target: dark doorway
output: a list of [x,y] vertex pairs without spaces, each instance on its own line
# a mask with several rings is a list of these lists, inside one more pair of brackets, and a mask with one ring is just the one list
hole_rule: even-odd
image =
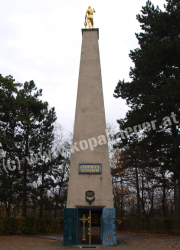
[[102,222],[102,210],[91,210],[91,244],[101,244],[102,238],[102,233],[101,235],[102,230],[102,226],[100,225],[102,225],[101,220]]
[[79,209],[78,212],[78,244],[83,244],[87,245],[96,244],[101,244],[102,238],[102,225],[101,220],[102,222],[102,210],[100,209]]

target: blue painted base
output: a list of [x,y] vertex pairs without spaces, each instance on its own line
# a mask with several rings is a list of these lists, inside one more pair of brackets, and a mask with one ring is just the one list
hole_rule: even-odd
[[116,238],[116,212],[115,208],[104,208],[102,211],[102,245],[117,245]]
[[78,218],[77,213],[78,212],[76,208],[74,209],[65,209],[64,212],[64,245],[77,245],[77,222]]
[[[78,210],[81,209],[89,209],[93,210],[98,208],[88,207],[76,207],[78,208],[69,209],[65,209],[64,214],[64,245],[77,245],[78,241],[78,220],[79,222],[78,214]],[[102,209],[102,245],[115,245],[117,244],[116,239],[116,210],[113,208],[99,208]]]

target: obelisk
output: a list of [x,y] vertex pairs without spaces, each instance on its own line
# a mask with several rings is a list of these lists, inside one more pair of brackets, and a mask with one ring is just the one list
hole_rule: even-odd
[[[96,11],[89,6],[86,15],[89,15],[87,20],[89,26],[92,25],[92,29],[82,29],[82,43],[79,75],[77,97],[74,129],[71,156],[70,174],[69,179],[67,203],[64,213],[64,245],[96,244],[111,245],[116,245],[116,213],[113,207],[113,200],[112,187],[107,138],[102,83],[100,61],[98,40],[99,38],[99,29],[94,29],[92,15]],[[87,24],[85,16],[85,25]]]
[[[67,208],[73,208],[78,205],[89,205],[85,199],[85,191],[92,190],[95,192],[95,200],[92,205],[102,205],[108,208],[113,208],[113,201],[111,177],[110,169],[108,148],[106,132],[105,133],[106,127],[104,105],[101,74],[98,40],[98,29],[82,29],[82,37],[83,35],[80,65],[76,108],[73,140],[73,144],[74,148],[72,148],[70,172],[67,203]],[[79,164],[102,164],[102,174],[79,174],[78,169]]]

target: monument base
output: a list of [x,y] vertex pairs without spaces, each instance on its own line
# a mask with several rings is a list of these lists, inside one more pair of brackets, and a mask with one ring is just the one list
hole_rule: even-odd
[[106,245],[116,245],[116,212],[115,208],[105,208],[102,206],[81,206],[74,208],[66,208],[64,212],[64,245],[95,245],[99,244]]

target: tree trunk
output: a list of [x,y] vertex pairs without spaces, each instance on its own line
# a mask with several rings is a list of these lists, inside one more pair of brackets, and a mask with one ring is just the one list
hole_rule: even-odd
[[141,189],[142,193],[141,203],[142,207],[144,216],[146,216],[146,214],[144,202],[144,181],[142,176],[142,191]]
[[177,195],[178,197],[177,192],[177,183],[176,182],[178,181],[174,180],[174,217],[176,217],[177,219],[178,215],[178,203],[177,205],[178,201],[178,198]]
[[[136,184],[137,198],[137,216],[139,219],[140,215],[140,201],[139,186],[139,182],[138,173],[137,166],[135,166],[135,170],[136,180]],[[135,161],[135,165],[137,165],[136,160]]]
[[[57,217],[57,213],[59,201],[60,196],[62,187],[62,181],[59,188],[58,198],[57,196],[57,198],[55,206],[54,214],[54,218],[56,218]],[[64,175],[63,176],[64,178]],[[63,178],[62,179],[63,181]]]
[[178,204],[177,205],[178,209],[177,214],[177,218],[180,219],[180,178],[178,181],[177,189],[178,197],[177,202]]
[[[23,173],[24,177],[23,188],[23,217],[26,218],[27,216],[27,167],[28,169],[27,163],[28,165],[27,161],[27,159],[24,164],[24,171]],[[26,145],[25,146],[25,155],[27,156],[29,153],[29,128],[27,128],[26,136],[25,141]]]
[[23,172],[24,177],[23,188],[23,217],[26,218],[27,216],[27,162],[25,162],[24,167],[25,165],[24,170],[24,174]]
[[10,217],[10,204],[7,204],[6,202],[6,212],[8,217]]
[[163,186],[163,199],[162,201],[163,215],[165,219],[167,217],[166,212],[166,192],[165,194],[166,189],[165,178],[164,173],[162,173],[163,183],[162,182]]
[[[174,150],[173,154],[174,162],[174,173],[175,177],[174,192],[174,206],[175,204],[174,213],[174,217],[178,218],[180,219],[180,178],[180,174],[178,170],[179,170],[177,165],[176,164],[176,160],[178,156],[179,146],[178,136],[178,132],[175,124],[172,124],[172,128],[173,146]],[[178,177],[176,180],[176,176],[178,176]],[[177,181],[178,179],[179,181]]]
[[41,189],[40,202],[39,217],[40,218],[42,218],[43,214],[43,202],[44,204],[43,200],[44,186],[44,175],[43,166],[42,168],[42,178]]

